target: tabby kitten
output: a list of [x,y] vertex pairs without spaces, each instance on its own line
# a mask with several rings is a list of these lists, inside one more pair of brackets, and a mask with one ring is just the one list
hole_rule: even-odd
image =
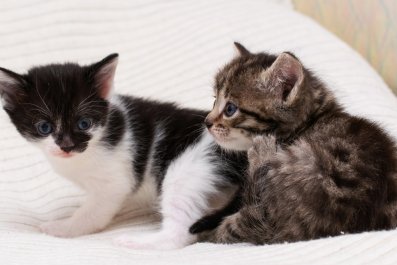
[[[210,241],[223,243],[246,242],[257,244],[266,244],[306,240],[349,233],[373,230],[391,229],[397,227],[397,164],[395,143],[381,128],[368,120],[352,116],[346,113],[323,83],[304,67],[293,54],[286,52],[276,56],[264,53],[253,54],[236,42],[240,56],[231,61],[217,74],[215,87],[216,99],[213,109],[206,119],[209,130],[216,140],[222,147],[233,150],[248,150],[249,167],[243,193],[224,209],[200,220],[190,230],[195,233],[214,227],[221,223],[210,235]],[[232,213],[237,212],[223,219],[223,215]]]
[[245,169],[245,155],[235,154],[222,154],[210,135],[204,129],[203,122],[206,112],[178,107],[173,104],[156,102],[128,96],[112,95],[113,84],[118,58],[118,54],[112,54],[99,62],[86,66],[71,63],[63,64],[53,64],[32,68],[25,74],[21,75],[0,67],[0,93],[5,110],[21,135],[42,150],[56,172],[74,182],[87,192],[87,200],[70,218],[43,223],[40,228],[44,233],[61,237],[74,237],[99,231],[105,228],[120,209],[127,197],[131,197],[134,203],[143,207],[159,207],[163,217],[161,230],[153,235],[137,238],[121,237],[115,241],[119,244],[134,248],[150,248],[165,249],[182,247],[194,241],[195,237],[188,232],[188,228],[209,210],[209,197],[222,198],[223,189],[234,185]]

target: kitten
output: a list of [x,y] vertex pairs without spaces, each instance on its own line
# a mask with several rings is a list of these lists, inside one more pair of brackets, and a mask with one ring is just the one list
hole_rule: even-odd
[[246,154],[222,154],[210,135],[205,131],[203,122],[206,112],[178,107],[173,104],[156,102],[128,96],[112,95],[113,84],[118,58],[118,54],[112,54],[99,62],[86,66],[71,63],[61,64],[53,64],[32,68],[25,74],[21,75],[0,67],[0,92],[5,110],[21,135],[42,150],[55,171],[78,185],[87,192],[87,200],[70,218],[43,223],[40,228],[44,233],[61,237],[75,237],[103,230],[117,213],[128,196],[132,196],[136,204],[159,206],[163,217],[161,230],[155,234],[140,238],[119,237],[116,243],[134,248],[151,248],[166,249],[182,247],[194,241],[196,237],[188,234],[188,228],[208,211],[210,196],[221,200],[229,187],[233,188],[246,168]]
[[[227,149],[236,150],[248,149],[249,166],[245,186],[240,198],[224,209],[202,219],[192,226],[190,231],[195,233],[218,226],[213,232],[208,235],[210,241],[222,243],[247,242],[255,244],[266,244],[307,240],[348,233],[396,228],[397,224],[397,162],[395,143],[381,128],[368,120],[352,116],[346,113],[323,83],[304,67],[294,55],[287,52],[276,56],[264,53],[253,54],[241,45],[236,43],[240,56],[231,61],[217,74],[215,87],[216,99],[213,109],[206,119],[209,130],[220,145]],[[224,215],[237,212],[223,219]]]

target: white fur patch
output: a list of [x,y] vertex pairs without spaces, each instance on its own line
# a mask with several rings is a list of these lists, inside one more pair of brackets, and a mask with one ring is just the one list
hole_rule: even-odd
[[[47,223],[41,226],[42,230],[47,233],[52,235],[64,237],[70,237],[82,235],[99,231],[106,227],[115,215],[120,209],[124,201],[133,188],[135,180],[132,174],[132,168],[128,140],[124,139],[121,142],[114,150],[110,150],[104,147],[99,141],[102,134],[99,130],[90,142],[88,148],[82,153],[77,153],[70,157],[62,157],[53,155],[55,149],[54,145],[48,145],[51,153],[44,151],[55,171],[75,183],[87,192],[87,200],[69,219]],[[125,138],[129,137],[125,134]],[[46,142],[50,141],[50,137]]]
[[161,196],[160,206],[163,219],[162,225],[160,231],[142,238],[133,238],[126,235],[120,237],[115,240],[115,244],[137,249],[169,249],[180,248],[192,243],[196,240],[196,236],[188,232],[189,227],[202,216],[209,208],[209,198],[217,192],[216,184],[222,180],[214,173],[217,166],[211,160],[211,154],[213,151],[211,147],[213,140],[209,133],[205,132],[202,138],[198,143],[187,148],[176,160],[172,162],[168,169],[162,186],[163,192]]
[[253,144],[252,137],[245,137],[240,133],[236,132],[237,129],[231,129],[229,134],[228,134],[227,138],[223,139],[219,137],[215,138],[217,139],[217,143],[223,148],[230,151],[246,151],[250,148],[251,148]]

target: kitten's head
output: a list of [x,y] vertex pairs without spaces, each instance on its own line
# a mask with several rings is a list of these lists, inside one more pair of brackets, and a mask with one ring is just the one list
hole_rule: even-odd
[[25,74],[18,74],[0,67],[0,93],[3,107],[22,136],[41,147],[47,155],[58,157],[69,157],[85,151],[90,143],[105,124],[108,111],[108,102],[111,92],[118,58],[118,54],[112,54],[99,62],[86,66],[71,63],[61,64],[53,64],[32,68]]
[[312,110],[310,104],[315,88],[311,89],[308,80],[312,78],[310,74],[293,54],[285,52],[277,56],[264,53],[254,54],[250,52],[239,43],[235,43],[239,55],[220,70],[215,79],[214,91],[216,99],[212,110],[206,118],[205,123],[216,140],[223,148],[233,150],[246,150],[251,147],[253,138],[260,134],[276,134],[281,137],[285,137],[302,124]]

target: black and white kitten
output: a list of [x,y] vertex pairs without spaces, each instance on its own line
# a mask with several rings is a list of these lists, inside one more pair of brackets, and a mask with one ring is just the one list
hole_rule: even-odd
[[61,237],[74,237],[99,231],[105,228],[120,209],[124,201],[131,195],[135,201],[159,206],[163,218],[161,231],[143,238],[132,238],[125,236],[116,239],[117,243],[133,248],[146,248],[169,249],[182,247],[195,241],[195,236],[189,234],[188,228],[209,210],[209,197],[225,198],[220,191],[233,186],[246,167],[246,159],[244,155],[234,154],[222,154],[202,125],[206,112],[178,107],[169,103],[161,103],[128,96],[111,95],[118,58],[118,54],[113,54],[98,62],[86,67],[71,63],[63,64],[53,64],[32,68],[25,74],[21,75],[0,67],[0,91],[4,109],[21,135],[41,149],[56,172],[77,184],[87,192],[87,200],[70,218],[43,223],[39,228],[45,233]]

